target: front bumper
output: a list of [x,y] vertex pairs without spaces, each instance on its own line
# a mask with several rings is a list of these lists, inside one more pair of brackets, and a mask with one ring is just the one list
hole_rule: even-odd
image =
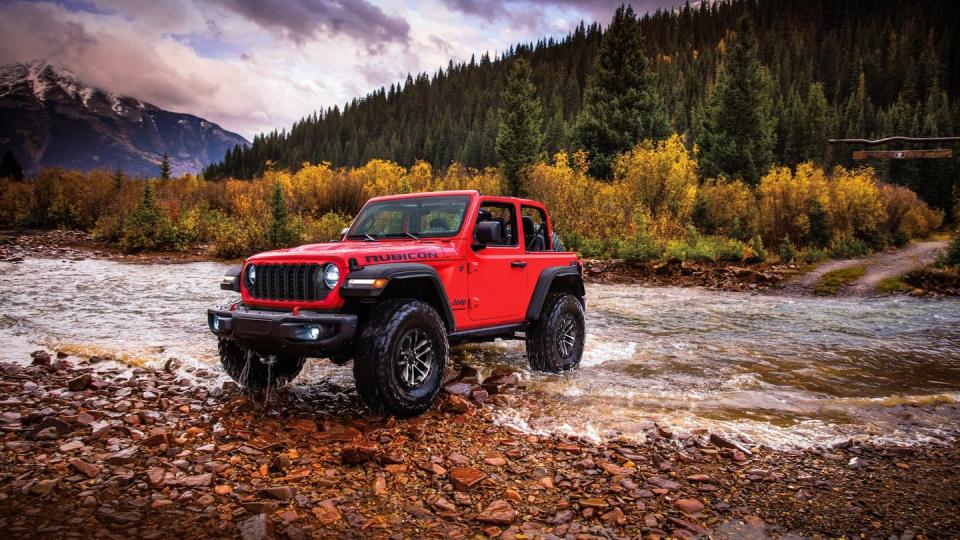
[[301,310],[298,314],[288,311],[272,311],[251,309],[242,305],[237,305],[232,309],[208,308],[208,326],[213,333],[221,338],[231,339],[243,346],[261,353],[274,354],[290,354],[302,356],[312,356],[338,349],[351,340],[357,331],[357,316],[351,314],[329,313]]

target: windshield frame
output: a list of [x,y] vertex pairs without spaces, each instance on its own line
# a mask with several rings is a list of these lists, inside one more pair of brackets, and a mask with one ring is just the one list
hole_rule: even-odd
[[[369,201],[359,212],[350,227],[345,237],[350,240],[365,240],[368,236],[377,240],[414,240],[413,234],[419,239],[452,238],[460,235],[464,227],[471,200],[469,195],[432,195],[428,196],[419,195],[415,196],[385,199]],[[403,232],[385,235],[376,235],[368,232],[364,233],[355,231],[362,224],[364,214],[380,205],[388,205],[396,203],[408,204],[412,201],[417,201],[418,214],[424,203],[443,201],[448,202],[458,202],[462,201],[463,205],[458,228],[454,231],[449,232],[417,233],[411,233]]]

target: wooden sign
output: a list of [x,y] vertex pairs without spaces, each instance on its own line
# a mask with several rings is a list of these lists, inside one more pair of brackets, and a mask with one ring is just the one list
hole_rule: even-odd
[[919,158],[926,159],[951,158],[953,154],[951,149],[928,149],[924,150],[860,150],[854,151],[852,156],[854,160],[879,159],[915,159]]

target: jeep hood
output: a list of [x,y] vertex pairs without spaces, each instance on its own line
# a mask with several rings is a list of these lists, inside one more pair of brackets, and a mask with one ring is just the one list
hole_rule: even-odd
[[292,248],[275,250],[257,254],[248,258],[248,262],[279,261],[306,261],[315,260],[319,262],[327,260],[337,259],[345,264],[354,257],[361,266],[394,262],[413,262],[457,258],[457,251],[450,241],[403,241],[382,240],[375,242],[347,241],[305,245]]

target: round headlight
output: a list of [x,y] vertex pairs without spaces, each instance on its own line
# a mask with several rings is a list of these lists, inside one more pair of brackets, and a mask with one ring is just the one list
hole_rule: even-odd
[[339,280],[340,274],[339,268],[335,264],[329,263],[323,268],[323,284],[329,289],[333,289],[337,284]]
[[256,266],[251,264],[248,268],[247,275],[248,282],[250,285],[254,285],[256,280]]

